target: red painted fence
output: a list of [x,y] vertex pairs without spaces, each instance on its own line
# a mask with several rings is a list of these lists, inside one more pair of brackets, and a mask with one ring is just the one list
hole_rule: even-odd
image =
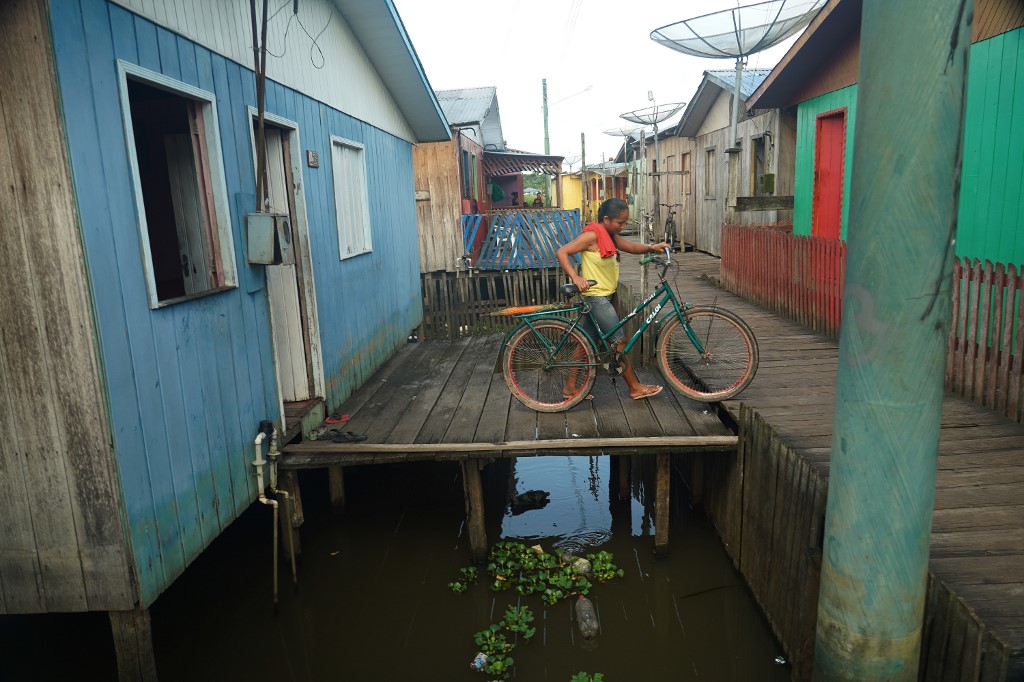
[[728,290],[784,315],[832,338],[838,338],[843,290],[846,245],[844,241],[792,235],[790,223],[764,225],[723,225],[721,272],[723,283]]
[[[1024,371],[1024,267],[956,259],[951,286],[951,321],[947,351],[945,389],[991,409],[1018,422],[1024,422]],[[723,227],[721,271],[722,284],[729,290],[837,340],[839,334],[845,267],[845,242],[835,240],[791,235],[788,224],[772,225],[727,225]]]
[[1021,361],[1024,355],[1024,298],[1020,295],[1024,287],[1024,273],[1014,266],[966,259],[955,260],[951,295],[952,299],[951,322],[946,367],[946,389],[994,410],[1018,422],[1022,422],[1022,409],[1024,402]]

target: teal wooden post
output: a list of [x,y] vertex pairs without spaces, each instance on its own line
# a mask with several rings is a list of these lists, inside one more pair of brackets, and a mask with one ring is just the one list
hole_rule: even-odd
[[973,0],[864,0],[845,290],[815,652],[815,681],[917,680],[926,585],[949,314],[949,286],[958,201],[964,99]]

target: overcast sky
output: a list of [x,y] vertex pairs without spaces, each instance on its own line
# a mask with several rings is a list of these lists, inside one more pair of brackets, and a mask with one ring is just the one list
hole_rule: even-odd
[[[736,0],[704,0],[697,2],[654,0],[520,0],[393,0],[408,32],[432,87],[438,90],[496,85],[505,140],[511,148],[540,153],[544,151],[542,78],[548,82],[550,152],[578,162],[581,132],[586,134],[587,164],[615,154],[623,138],[607,136],[603,131],[630,125],[618,116],[622,113],[648,107],[647,92],[651,90],[659,104],[687,101],[694,94],[705,70],[734,69],[734,59],[704,59],[688,56],[657,44],[648,37],[653,29],[685,19],[737,6]],[[772,68],[796,38],[790,38],[779,46],[750,57],[748,68]]]

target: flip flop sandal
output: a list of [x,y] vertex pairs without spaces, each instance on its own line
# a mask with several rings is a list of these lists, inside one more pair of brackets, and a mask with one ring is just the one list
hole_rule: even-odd
[[337,415],[332,415],[328,417],[324,420],[326,424],[336,424],[343,423],[347,422],[350,418],[348,414]]
[[337,432],[332,435],[332,441],[337,443],[354,442],[359,442],[367,440],[367,436],[362,434],[356,434],[350,431],[343,432]]
[[328,433],[328,429],[325,427],[318,427],[309,431],[306,435],[307,439],[312,440],[317,440],[323,437]]
[[655,396],[659,394],[663,391],[663,386],[651,386],[638,396],[631,396],[632,400],[637,400],[644,399]]

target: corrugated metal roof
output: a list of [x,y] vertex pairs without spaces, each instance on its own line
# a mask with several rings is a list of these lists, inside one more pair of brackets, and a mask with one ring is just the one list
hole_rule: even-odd
[[[740,86],[741,96],[744,100],[750,97],[753,93],[768,76],[772,70],[768,69],[750,69],[743,71]],[[705,77],[714,82],[724,89],[733,92],[735,88],[735,69],[719,70],[705,71]]]
[[443,111],[450,125],[455,126],[483,122],[496,104],[496,88],[492,86],[486,87],[466,88],[436,91],[436,95]]
[[[677,136],[694,137],[722,91],[730,93],[735,91],[735,70],[704,71],[704,77],[676,129]],[[740,84],[741,100],[746,100],[769,75],[770,70],[766,69],[744,70]]]

